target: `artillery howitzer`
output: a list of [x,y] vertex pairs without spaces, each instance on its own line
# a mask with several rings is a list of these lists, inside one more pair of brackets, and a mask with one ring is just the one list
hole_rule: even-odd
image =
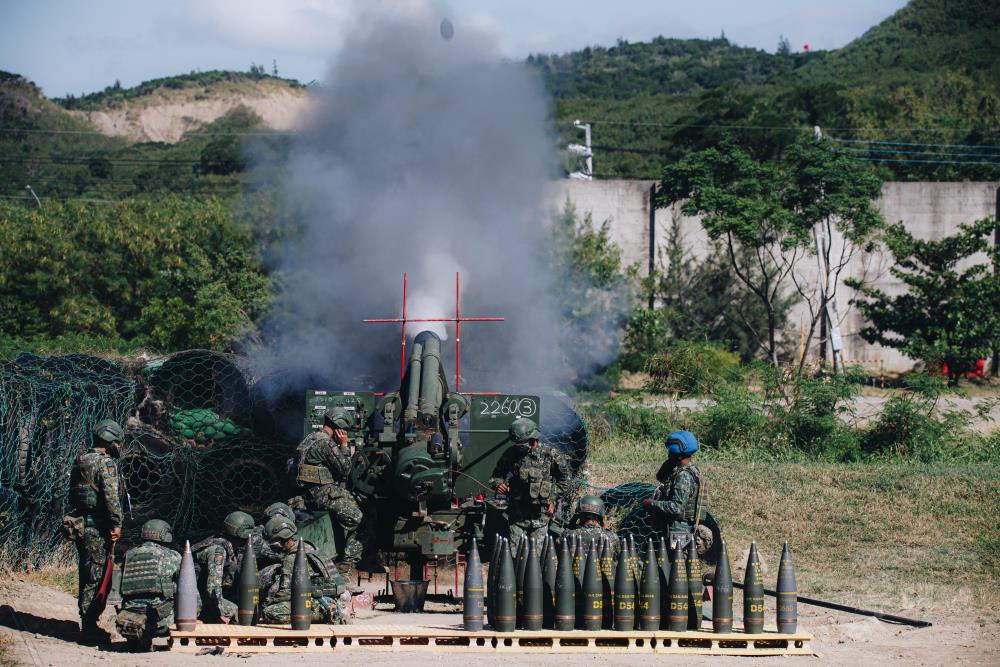
[[[510,422],[522,416],[539,422],[540,397],[531,395],[488,394],[468,395],[450,391],[441,360],[441,341],[435,333],[426,330],[415,337],[399,390],[380,395],[372,391],[307,391],[305,432],[322,428],[324,412],[331,407],[345,407],[354,419],[348,434],[355,451],[350,486],[359,499],[368,521],[375,521],[375,547],[381,552],[401,553],[411,565],[411,579],[422,579],[426,560],[452,556],[456,551],[467,552],[476,537],[481,549],[491,548],[485,537],[493,535],[505,504],[487,484],[501,455],[513,444],[507,435]],[[334,556],[341,541],[324,512],[314,521],[301,526],[302,535],[329,557]]]

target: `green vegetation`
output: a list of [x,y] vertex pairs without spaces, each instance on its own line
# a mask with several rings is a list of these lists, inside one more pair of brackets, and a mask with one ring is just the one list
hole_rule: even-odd
[[691,153],[675,164],[666,167],[656,195],[656,206],[663,208],[679,202],[682,213],[699,217],[708,238],[722,246],[730,268],[746,291],[758,300],[765,322],[767,358],[776,366],[779,360],[779,334],[786,295],[794,284],[800,296],[808,302],[812,316],[805,344],[809,345],[833,294],[820,289],[817,293],[803,289],[795,279],[796,268],[814,250],[818,225],[828,238],[836,230],[845,240],[845,250],[832,259],[829,245],[824,244],[825,285],[834,284],[858,251],[872,248],[875,236],[884,223],[873,203],[882,190],[879,179],[847,157],[837,153],[827,140],[806,138],[792,144],[780,161],[758,161],[744,148],[725,136],[718,146]]
[[922,360],[939,369],[946,368],[950,383],[957,384],[962,374],[974,370],[977,359],[989,357],[1000,345],[1000,278],[994,271],[998,258],[993,258],[993,268],[987,263],[968,265],[968,261],[975,256],[990,253],[991,239],[996,229],[996,221],[989,219],[962,226],[955,235],[931,241],[916,240],[901,222],[889,227],[885,235],[885,243],[896,261],[889,271],[908,289],[905,293],[893,296],[851,280],[846,283],[860,292],[861,297],[853,302],[871,324],[862,330],[861,335],[868,341],[899,349],[912,358]]
[[0,256],[7,258],[0,273],[0,328],[4,333],[4,352],[85,341],[93,337],[116,350],[128,350],[140,345],[163,351],[197,347],[226,349],[253,332],[254,321],[269,301],[269,282],[256,259],[254,239],[248,229],[234,222],[220,199],[199,200],[173,195],[137,197],[111,206],[48,202],[40,208],[0,202]]
[[[30,185],[42,200],[74,198],[113,201],[144,193],[181,193],[194,197],[238,195],[244,186],[251,186],[248,170],[251,154],[256,163],[283,163],[291,137],[261,129],[261,118],[244,107],[238,107],[172,145],[158,142],[130,143],[123,138],[105,136],[88,123],[70,114],[43,96],[37,86],[18,75],[0,72],[0,197],[34,205],[34,199],[25,187]],[[251,81],[249,75],[229,73],[204,73],[205,76],[231,74],[238,80]],[[139,87],[130,90],[129,94],[138,94]]]
[[[1000,47],[1000,5],[989,0],[914,0],[897,13],[841,49],[829,52],[773,54],[734,46],[726,40],[675,40],[658,38],[648,43],[621,43],[608,49],[594,47],[562,56],[534,55],[527,62],[537,69],[556,98],[554,118],[562,143],[580,142],[572,120],[594,121],[595,171],[599,177],[659,178],[661,168],[690,152],[718,144],[729,133],[757,157],[773,157],[816,124],[844,142],[837,146],[852,157],[878,160],[884,180],[1000,180],[1000,166],[989,150],[940,147],[944,144],[1000,146],[1000,63],[995,55]],[[920,146],[868,143],[872,140],[932,145]]]

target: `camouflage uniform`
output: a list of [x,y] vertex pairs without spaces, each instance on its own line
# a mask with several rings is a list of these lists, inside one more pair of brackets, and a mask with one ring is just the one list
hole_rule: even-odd
[[489,483],[495,490],[503,483],[509,484],[508,506],[509,539],[517,543],[525,534],[536,540],[542,538],[546,533],[550,518],[546,513],[547,503],[556,501],[558,497],[565,494],[570,475],[564,455],[548,444],[539,443],[534,449],[517,446],[509,448],[501,458]]
[[[654,492],[650,506],[663,532],[669,536],[672,548],[675,544],[686,545],[691,535],[695,521],[699,491],[701,484],[700,473],[693,462],[674,464],[668,460],[656,475],[661,484]],[[701,518],[704,519],[706,509],[703,503],[700,509]]]
[[82,529],[74,532],[79,561],[78,607],[81,619],[81,630],[85,634],[97,632],[97,621],[105,608],[103,604],[95,605],[95,598],[111,549],[110,531],[123,525],[123,515],[119,495],[119,482],[116,464],[104,447],[96,446],[91,450],[79,455],[74,462],[70,478],[70,501],[82,524]]
[[571,537],[584,540],[584,544],[588,545],[595,541],[600,545],[600,541],[606,538],[610,540],[613,555],[619,553],[620,549],[620,541],[618,537],[615,533],[596,524],[586,524],[584,525],[579,525],[563,534],[563,539],[568,539]]
[[[306,552],[306,562],[310,572],[310,579],[313,587],[312,618],[313,622],[347,623],[346,603],[349,596],[343,580],[335,568],[331,568],[313,551]],[[291,619],[291,588],[296,554],[294,550],[284,554],[280,563],[268,567],[261,571],[261,623],[289,624]]]
[[264,526],[256,526],[248,538],[252,546],[258,566],[262,568],[266,566],[275,564],[280,562],[283,556],[283,552],[277,549],[265,539],[263,534]]
[[325,431],[321,430],[309,434],[297,448],[298,458],[297,481],[303,488],[307,509],[328,511],[334,526],[339,526],[344,535],[344,546],[339,558],[344,563],[354,565],[361,557],[363,548],[358,536],[358,531],[363,515],[357,501],[347,487],[352,465],[350,450],[335,443]]
[[204,603],[201,616],[205,622],[217,622],[221,619],[237,620],[238,605],[226,597],[235,597],[235,585],[239,580],[239,570],[241,554],[237,553],[232,544],[226,539],[209,537],[191,546],[198,575],[198,589]]
[[176,582],[182,559],[180,554],[153,540],[148,540],[126,553],[121,585],[122,602],[116,620],[117,631],[131,643],[147,649],[153,637],[167,636],[174,621],[174,599],[176,592]]

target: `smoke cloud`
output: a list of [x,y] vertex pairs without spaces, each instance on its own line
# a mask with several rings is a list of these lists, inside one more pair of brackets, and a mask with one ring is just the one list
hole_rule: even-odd
[[[315,97],[312,111],[292,150],[283,193],[301,217],[303,233],[281,250],[277,268],[284,282],[265,348],[257,351],[258,361],[267,368],[331,379],[335,389],[391,389],[399,384],[399,324],[361,324],[364,318],[401,316],[402,273],[409,273],[409,317],[446,317],[455,314],[455,272],[461,272],[463,316],[505,316],[506,321],[462,325],[462,390],[522,391],[563,386],[571,373],[562,341],[560,308],[549,266],[547,215],[542,199],[544,183],[554,175],[552,140],[546,129],[548,102],[540,82],[524,66],[502,62],[492,36],[457,23],[453,40],[442,40],[438,26],[447,13],[438,3],[412,5],[402,14],[385,5],[370,2]],[[444,359],[450,383],[454,376],[454,351],[451,342],[444,344]],[[410,335],[436,326],[409,324]],[[453,324],[436,330],[454,341]]]

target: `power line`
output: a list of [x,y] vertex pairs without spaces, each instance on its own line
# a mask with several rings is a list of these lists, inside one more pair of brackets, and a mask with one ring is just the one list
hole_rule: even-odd
[[847,151],[859,153],[869,153],[898,155],[923,155],[936,156],[967,157],[1000,158],[1000,153],[963,153],[936,151],[918,151],[887,149],[841,148],[840,151]]
[[1000,150],[1000,146],[990,145],[947,144],[904,142],[880,140],[845,139],[835,138],[831,138],[835,141],[842,143],[861,143],[883,145],[894,145],[916,147],[962,148],[977,149],[993,149]]
[[946,164],[969,165],[995,165],[1000,166],[1000,161],[965,161],[943,160],[898,159],[891,158],[871,157],[854,157],[853,159],[865,161],[888,162],[914,163],[931,164]]

